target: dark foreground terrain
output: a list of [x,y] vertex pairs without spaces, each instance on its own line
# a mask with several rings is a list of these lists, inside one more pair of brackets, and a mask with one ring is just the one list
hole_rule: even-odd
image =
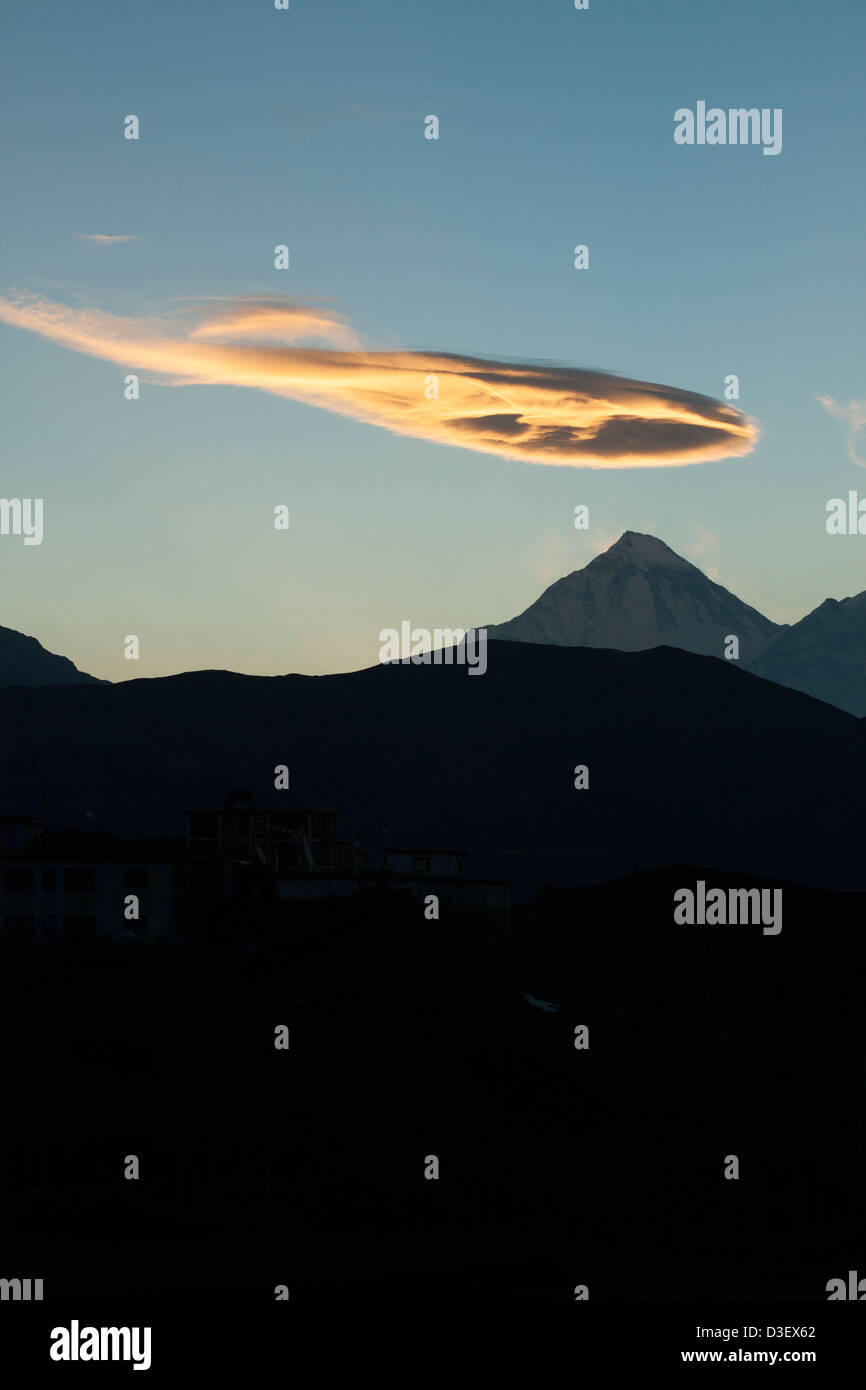
[[[1,946],[0,989],[4,1065],[0,1082],[5,1138],[0,1150],[0,1276],[43,1277],[46,1297],[268,1300],[283,1283],[294,1300],[571,1300],[579,1283],[600,1299],[826,1299],[826,1281],[866,1265],[864,1234],[864,1098],[866,1057],[861,1004],[865,897],[786,886],[783,931],[766,937],[759,927],[683,927],[672,923],[672,891],[701,877],[725,887],[725,876],[692,867],[639,874],[593,888],[540,890],[527,906],[425,920],[419,905],[379,892],[349,902],[224,915],[203,938],[183,944]],[[288,1051],[274,1049],[274,1029],[284,1023],[291,1031]],[[138,1181],[123,1178],[128,1155],[141,1161]],[[739,1157],[739,1180],[723,1177],[728,1155]],[[578,1024],[589,1029],[588,1049],[573,1046]],[[424,1177],[432,1154],[439,1158],[439,1180]]]

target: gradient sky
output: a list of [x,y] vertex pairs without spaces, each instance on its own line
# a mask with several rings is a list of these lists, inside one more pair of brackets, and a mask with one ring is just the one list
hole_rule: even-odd
[[[720,399],[728,373],[740,376],[740,409],[759,423],[760,439],[751,454],[681,467],[609,470],[548,466],[418,439],[262,391],[224,385],[142,385],[139,402],[123,399],[125,369],[9,326],[0,327],[2,496],[45,498],[44,544],[0,537],[1,623],[31,634],[94,674],[117,680],[210,666],[264,674],[350,670],[376,662],[381,627],[444,627],[505,621],[628,529],[654,533],[776,621],[794,621],[829,596],[840,598],[866,588],[866,538],[826,535],[826,500],[866,486],[866,471],[849,456],[847,426],[816,399],[863,400],[864,55],[866,5],[850,0],[827,8],[800,0],[695,5],[694,0],[595,0],[581,13],[568,0],[296,1],[283,13],[266,0],[71,6],[12,0],[3,19],[1,288],[136,321],[235,296],[290,295],[346,322],[369,350],[452,354],[608,372]],[[697,104],[783,108],[783,153],[770,159],[755,147],[677,147],[673,111]],[[125,634],[141,637],[141,661],[123,660]],[[290,506],[292,530],[274,531],[273,507]],[[141,140],[123,140],[123,116],[140,116]],[[574,244],[590,245],[590,270],[573,269]],[[576,504],[590,506],[591,531],[573,530]],[[291,269],[273,269],[275,244],[291,247]],[[424,117],[439,117],[440,140],[424,140]]]

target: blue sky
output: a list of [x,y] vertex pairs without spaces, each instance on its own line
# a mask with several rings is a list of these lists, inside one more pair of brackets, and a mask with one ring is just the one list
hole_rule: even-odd
[[[693,0],[592,0],[587,13],[562,0],[437,0],[437,4],[297,0],[283,13],[264,1],[125,6],[94,1],[83,7],[11,2],[3,19],[1,288],[141,319],[184,301],[285,293],[341,313],[370,348],[456,353],[598,369],[721,398],[728,373],[740,376],[739,407],[760,424],[761,440],[749,455],[688,466],[617,470],[545,466],[412,438],[249,387],[142,383],[139,401],[123,400],[123,369],[13,327],[1,327],[3,496],[45,498],[45,539],[39,547],[0,537],[1,623],[32,634],[94,674],[120,679],[209,666],[268,673],[351,670],[376,661],[379,629],[405,621],[430,628],[504,621],[627,529],[651,531],[779,622],[866,587],[866,537],[826,535],[826,500],[866,486],[866,473],[847,453],[847,427],[816,399],[863,400],[864,53],[866,6],[854,0],[828,8],[795,0],[696,5]],[[758,147],[677,147],[673,111],[697,104],[783,108],[783,153],[765,158]],[[137,241],[94,247],[78,234],[135,235]],[[273,507],[291,507],[291,531],[273,530]],[[141,661],[123,660],[123,637],[140,636]],[[122,139],[128,112],[141,118],[140,141]],[[591,530],[573,530],[576,504],[590,506]],[[590,269],[573,269],[574,244],[590,246]],[[291,269],[274,270],[273,247],[290,246]],[[440,140],[423,139],[427,114],[439,116]]]

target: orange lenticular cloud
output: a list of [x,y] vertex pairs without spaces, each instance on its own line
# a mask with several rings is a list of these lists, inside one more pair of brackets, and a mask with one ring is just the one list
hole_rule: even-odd
[[[34,296],[0,297],[0,321],[28,330],[75,351],[109,361],[161,384],[246,386],[323,408],[403,435],[537,464],[607,468],[678,466],[744,455],[752,451],[759,434],[755,423],[733,407],[694,392],[577,368],[513,363],[429,351],[376,351],[361,347],[348,325],[329,310],[301,304],[287,297],[237,298],[218,302],[219,307],[148,318],[121,318],[97,309],[77,309]],[[334,347],[277,346],[301,339],[338,345]]]

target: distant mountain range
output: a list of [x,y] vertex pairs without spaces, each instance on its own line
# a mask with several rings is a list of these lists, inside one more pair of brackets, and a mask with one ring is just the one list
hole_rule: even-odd
[[555,582],[526,611],[505,623],[487,625],[489,638],[546,645],[577,646],[640,651],[663,645],[724,659],[726,638],[733,634],[739,638],[739,664],[757,675],[811,695],[859,716],[866,715],[866,592],[839,602],[830,599],[793,626],[776,624],[704,574],[655,537],[627,531],[615,544],[584,567]]
[[36,639],[6,627],[0,626],[0,686],[34,686],[96,684],[102,683],[95,677],[81,671],[67,658],[47,651]]
[[793,626],[782,630],[748,667],[754,673],[785,686],[807,693],[859,716],[866,715],[866,590],[857,595],[838,601],[830,598]]
[[[794,625],[778,625],[706,575],[655,537],[627,530],[616,543],[585,566],[555,582],[521,614],[503,623],[486,625],[489,639],[547,646],[586,647],[639,653],[662,645],[725,660],[726,639],[736,635],[739,645],[737,667],[831,704],[859,717],[866,715],[866,591],[840,601],[829,599]],[[35,639],[0,626],[0,687],[107,683],[78,670],[69,659],[47,652]]]

